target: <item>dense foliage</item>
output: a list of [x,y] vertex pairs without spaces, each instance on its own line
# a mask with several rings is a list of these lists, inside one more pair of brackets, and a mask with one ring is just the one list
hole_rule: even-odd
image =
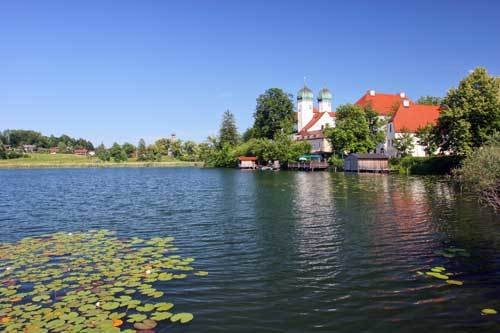
[[436,142],[442,151],[449,151],[455,154],[464,155],[471,153],[473,149],[480,147],[484,144],[488,137],[500,131],[500,78],[489,76],[487,72],[484,68],[477,68],[461,81],[458,88],[451,88],[443,102],[443,109],[439,118],[435,131],[435,138]]
[[384,140],[384,135],[380,129],[382,125],[375,112],[369,108],[365,109],[357,105],[348,104],[338,106],[336,113],[336,127],[325,129],[325,135],[329,140],[332,146],[334,153],[340,156],[344,156],[350,153],[363,153],[374,150],[378,144]]
[[500,209],[500,135],[497,133],[482,147],[476,150],[465,158],[460,169],[454,171],[455,180],[465,189],[476,194],[482,202],[490,205],[496,209]]
[[9,145],[14,148],[20,148],[24,145],[34,145],[40,148],[63,147],[65,152],[69,152],[75,149],[83,149],[93,150],[94,148],[91,142],[82,138],[77,139],[66,135],[62,135],[58,137],[53,135],[49,136],[45,136],[38,132],[30,130],[14,129],[7,129],[0,133],[0,141],[5,145]]
[[310,152],[311,147],[308,142],[293,140],[292,135],[293,106],[290,96],[285,94],[281,89],[271,88],[257,98],[257,105],[254,117],[254,126],[249,129],[240,137],[236,130],[234,115],[227,110],[224,114],[218,137],[210,137],[203,143],[198,146],[199,157],[209,167],[236,167],[239,156],[256,156],[260,164],[265,164],[269,161],[280,161],[281,165],[291,161],[295,161],[302,155]]
[[254,115],[253,138],[262,138],[273,139],[277,132],[283,131],[286,133],[292,133],[294,117],[293,116],[294,108],[291,95],[278,88],[272,88],[267,90],[257,98],[256,110]]
[[439,156],[419,157],[408,156],[404,157],[392,158],[389,161],[391,169],[400,173],[401,174],[413,174],[426,175],[431,174],[440,175],[449,174],[460,165],[461,157],[457,156]]

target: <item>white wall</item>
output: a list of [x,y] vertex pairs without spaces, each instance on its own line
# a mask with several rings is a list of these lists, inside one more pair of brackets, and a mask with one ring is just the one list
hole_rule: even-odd
[[324,129],[327,125],[330,127],[335,127],[335,119],[328,114],[329,113],[324,113],[321,117],[309,130],[310,131],[315,131]]
[[306,126],[308,122],[312,119],[313,115],[313,100],[301,100],[297,102],[298,120],[298,131],[300,132],[304,126]]
[[[394,149],[394,140],[402,137],[404,133],[398,132],[394,132],[394,128],[393,123],[389,123],[387,126],[386,154],[392,157],[396,157],[399,153],[395,147]],[[424,146],[419,144],[418,138],[414,133],[410,133],[414,147],[411,155],[415,157],[425,157],[426,155]]]

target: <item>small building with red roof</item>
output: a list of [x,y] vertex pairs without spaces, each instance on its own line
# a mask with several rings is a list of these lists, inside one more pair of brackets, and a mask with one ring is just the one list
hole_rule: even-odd
[[424,127],[430,124],[435,125],[439,116],[441,108],[437,105],[433,105],[415,104],[408,100],[404,100],[402,104],[392,116],[387,126],[387,154],[390,156],[397,156],[400,154],[394,146],[394,140],[402,137],[403,133],[410,133],[413,139],[414,148],[412,152],[412,156],[426,156],[425,147],[419,144],[419,139],[415,136],[419,129]]

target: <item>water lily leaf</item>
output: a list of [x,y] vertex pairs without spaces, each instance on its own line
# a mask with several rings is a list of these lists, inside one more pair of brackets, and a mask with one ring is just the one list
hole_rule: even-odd
[[442,273],[430,272],[426,272],[426,275],[434,277],[439,279],[446,280],[450,278],[446,275],[440,274]]
[[172,322],[175,322],[180,321],[181,323],[185,323],[190,322],[193,318],[194,316],[190,313],[179,313],[175,314],[170,318]]
[[489,308],[484,308],[486,309],[482,309],[481,312],[484,315],[493,315],[497,314],[497,311],[495,309]]
[[141,314],[133,314],[128,317],[130,319],[126,320],[131,323],[138,322],[140,322],[148,318],[146,317],[148,316]]
[[138,311],[143,312],[149,312],[154,310],[155,308],[156,307],[152,304],[146,304],[143,306],[139,306],[135,309]]
[[169,312],[154,312],[150,318],[156,321],[161,321],[170,318],[173,314]]
[[170,303],[157,303],[155,306],[157,311],[167,311],[173,308],[174,304]]
[[107,302],[103,304],[101,306],[103,310],[113,310],[119,307],[120,305],[120,303],[116,302]]
[[446,283],[455,285],[459,285],[459,286],[463,285],[463,282],[462,281],[454,280],[448,279],[450,280],[446,280]]
[[138,322],[134,324],[134,328],[138,329],[139,330],[149,330],[155,328],[157,325],[156,321],[149,319],[147,319],[141,322]]

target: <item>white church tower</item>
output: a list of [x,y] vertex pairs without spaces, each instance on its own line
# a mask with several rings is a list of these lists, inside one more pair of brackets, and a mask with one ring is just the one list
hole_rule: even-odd
[[318,98],[317,97],[319,111],[320,113],[325,112],[332,112],[332,95],[330,91],[326,88],[324,88],[319,91]]
[[297,94],[297,108],[298,124],[297,129],[299,133],[305,125],[306,126],[313,117],[313,92],[308,87],[304,85],[304,86]]

